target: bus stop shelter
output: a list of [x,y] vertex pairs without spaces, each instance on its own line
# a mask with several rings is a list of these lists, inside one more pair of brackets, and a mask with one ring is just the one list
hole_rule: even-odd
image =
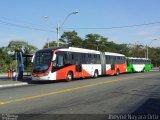
[[23,54],[23,58],[24,70],[24,75],[31,75],[32,67],[32,62],[33,54]]

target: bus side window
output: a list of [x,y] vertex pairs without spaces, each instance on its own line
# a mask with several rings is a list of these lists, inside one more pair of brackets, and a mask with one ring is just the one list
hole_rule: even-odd
[[125,62],[125,57],[122,57],[122,64],[126,63]]
[[98,54],[97,57],[97,63],[100,64],[101,64],[100,58],[100,54]]
[[57,58],[57,67],[61,67],[64,66],[64,60],[63,56],[59,55]]
[[106,56],[106,64],[109,64],[110,62],[110,57],[108,56]]
[[82,62],[81,60],[82,64],[86,64],[86,54],[85,53],[81,53]]
[[70,64],[69,63],[69,58],[67,53],[65,53],[64,56],[64,65]]

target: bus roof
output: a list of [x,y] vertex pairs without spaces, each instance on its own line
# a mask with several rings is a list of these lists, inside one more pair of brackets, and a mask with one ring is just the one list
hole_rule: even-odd
[[61,48],[58,50],[63,51],[67,51],[76,52],[87,53],[100,54],[100,51],[93,50],[81,48],[71,47],[67,48]]
[[126,57],[129,59],[141,59],[145,60],[149,60],[151,59],[144,58],[132,57]]
[[45,48],[37,51],[37,52],[48,51],[52,51],[63,48],[69,48],[67,47],[63,47],[65,46],[61,47],[57,47]]
[[[99,54],[102,52],[94,50],[93,50],[81,48],[71,47],[63,46],[65,47],[60,47],[46,48],[39,50],[38,52],[44,51],[48,52],[46,51],[52,51],[56,50],[65,51],[77,52],[84,53]],[[115,53],[109,52],[105,52],[105,55],[118,56],[124,56],[126,55]]]
[[105,52],[105,55],[118,56],[126,56],[122,54],[109,52]]

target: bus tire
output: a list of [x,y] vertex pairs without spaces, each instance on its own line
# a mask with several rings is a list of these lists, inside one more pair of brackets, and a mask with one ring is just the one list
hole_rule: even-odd
[[131,72],[132,73],[134,73],[134,69],[132,67]]
[[97,78],[98,76],[98,70],[95,70],[94,72],[94,76],[92,77]]
[[68,72],[66,80],[68,82],[73,80],[73,74],[70,70],[70,72]]
[[114,75],[118,76],[120,74],[120,70],[118,68],[116,71],[116,74]]

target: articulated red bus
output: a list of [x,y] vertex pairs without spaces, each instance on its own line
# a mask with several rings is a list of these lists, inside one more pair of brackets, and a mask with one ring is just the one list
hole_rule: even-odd
[[103,52],[92,50],[79,48],[71,47],[58,47],[54,48],[50,48],[44,49],[37,51],[34,57],[34,64],[32,74],[32,80],[65,80],[70,81],[76,78],[97,77],[100,75],[118,75],[122,73],[126,72],[126,63],[125,56],[121,54],[105,52]]

